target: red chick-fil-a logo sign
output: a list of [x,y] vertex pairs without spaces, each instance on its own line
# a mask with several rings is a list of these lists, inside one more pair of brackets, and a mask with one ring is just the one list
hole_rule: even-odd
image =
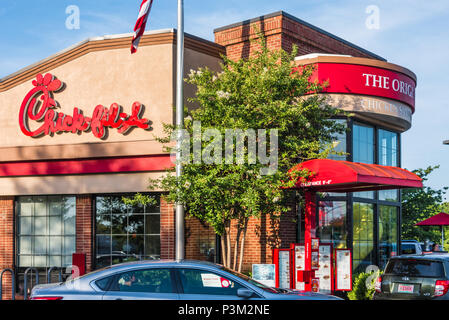
[[[78,133],[91,131],[94,136],[103,140],[106,136],[108,128],[117,129],[119,133],[124,134],[133,128],[151,129],[149,120],[141,118],[143,107],[139,102],[135,102],[132,106],[131,115],[121,111],[121,107],[115,103],[108,108],[101,105],[97,105],[94,110],[91,117],[85,116],[81,110],[75,107],[72,115],[67,115],[61,112],[55,110],[58,106],[57,102],[53,99],[53,94],[63,89],[64,83],[57,79],[52,74],[48,73],[44,76],[38,74],[36,78],[32,83],[34,88],[30,90],[24,99],[21,106],[19,116],[19,122],[21,130],[26,136],[35,137],[39,137],[43,135],[52,135],[56,133]],[[37,129],[30,129],[30,122],[42,123]]]

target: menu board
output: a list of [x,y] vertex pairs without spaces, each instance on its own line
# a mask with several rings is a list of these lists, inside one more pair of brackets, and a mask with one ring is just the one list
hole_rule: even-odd
[[274,287],[276,286],[275,279],[275,265],[273,264],[253,264],[252,267],[252,278],[257,281],[265,285],[270,287]]
[[336,273],[336,285],[335,290],[340,291],[352,291],[352,257],[351,250],[347,249],[335,249]]
[[290,251],[279,251],[279,271],[278,269],[279,275],[279,287],[285,289],[289,289],[290,287]]
[[[295,274],[296,276],[298,271],[304,271],[305,269],[305,246],[303,245],[296,245],[294,248],[295,269]],[[305,288],[305,283],[303,282],[296,281],[295,285],[295,289],[300,290],[304,290]],[[295,279],[297,278],[295,275]]]
[[312,270],[318,270],[319,268],[319,251],[312,251],[311,254],[312,264],[311,266]]
[[319,292],[327,294],[332,294],[332,255],[331,257],[332,249],[332,245],[330,244],[326,245],[322,243],[319,248],[319,269],[315,272],[315,276],[319,279]]
[[319,250],[319,244],[320,246],[319,238],[312,238],[311,241],[311,249],[312,251],[317,250]]

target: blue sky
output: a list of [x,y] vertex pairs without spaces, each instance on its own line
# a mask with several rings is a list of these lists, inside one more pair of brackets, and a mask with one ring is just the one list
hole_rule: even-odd
[[[449,89],[449,0],[423,0],[334,0],[330,1],[316,0],[279,0],[275,1],[265,0],[216,0],[212,1],[196,0],[185,0],[185,31],[213,41],[213,29],[225,25],[282,10],[356,44],[385,58],[389,61],[411,69],[418,77],[416,108],[411,129],[402,135],[402,166],[408,169],[420,168],[440,164],[440,169],[431,176],[430,185],[436,188],[449,185],[449,146],[442,145],[443,140],[449,139],[449,102],[447,96]],[[89,37],[132,32],[141,0],[101,0],[97,1],[77,0],[51,0],[28,1],[0,0],[0,78],[58,52]],[[153,9],[146,29],[176,28],[177,0],[154,0]],[[80,30],[70,30],[66,28],[66,7],[76,5],[80,10]],[[379,7],[380,29],[368,29],[365,24],[367,17],[366,8],[371,5]]]

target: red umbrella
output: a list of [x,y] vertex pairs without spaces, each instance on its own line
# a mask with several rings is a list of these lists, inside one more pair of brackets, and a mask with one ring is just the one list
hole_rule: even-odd
[[443,226],[445,226],[449,225],[449,214],[442,212],[440,212],[440,213],[416,224],[414,225],[419,226],[439,226],[441,227],[442,237],[442,248],[444,248],[444,231]]

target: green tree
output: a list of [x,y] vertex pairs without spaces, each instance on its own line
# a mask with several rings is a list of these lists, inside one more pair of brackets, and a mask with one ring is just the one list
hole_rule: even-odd
[[[318,158],[324,158],[334,152],[332,142],[335,135],[346,130],[343,125],[330,119],[343,112],[327,105],[324,97],[316,94],[322,90],[322,84],[310,81],[313,67],[293,68],[297,49],[291,53],[268,50],[262,38],[260,49],[250,58],[236,62],[224,57],[220,72],[215,72],[206,67],[192,72],[186,81],[196,87],[196,97],[190,100],[197,108],[184,109],[186,114],[183,147],[183,174],[179,180],[170,171],[161,179],[151,181],[151,186],[157,186],[169,192],[166,196],[168,201],[184,203],[187,214],[209,224],[221,238],[222,260],[224,265],[241,272],[245,246],[245,240],[249,218],[274,213],[278,216],[289,209],[288,201],[292,192],[281,188],[292,186],[296,177],[309,175],[305,172],[287,173],[298,162]],[[265,152],[270,159],[269,165],[258,156],[251,152],[253,146],[250,137],[250,132],[257,133],[258,152]],[[225,137],[229,129],[242,133],[234,138],[230,150],[219,137]],[[167,136],[172,136],[177,128],[170,125],[165,125]],[[236,226],[236,240],[231,247],[231,226]],[[238,152],[239,142],[244,152]],[[161,142],[168,142],[168,138],[161,138]],[[216,161],[205,161],[211,158]],[[198,153],[198,145],[202,150]],[[234,160],[231,164],[227,160]]]
[[439,243],[441,238],[440,227],[423,227],[415,226],[415,224],[432,216],[440,212],[443,204],[444,195],[448,187],[444,187],[438,190],[425,185],[429,179],[429,175],[440,167],[438,166],[430,166],[425,169],[419,169],[412,171],[423,179],[423,188],[406,189],[402,191],[402,239],[413,239],[421,241],[425,241],[427,239]]

